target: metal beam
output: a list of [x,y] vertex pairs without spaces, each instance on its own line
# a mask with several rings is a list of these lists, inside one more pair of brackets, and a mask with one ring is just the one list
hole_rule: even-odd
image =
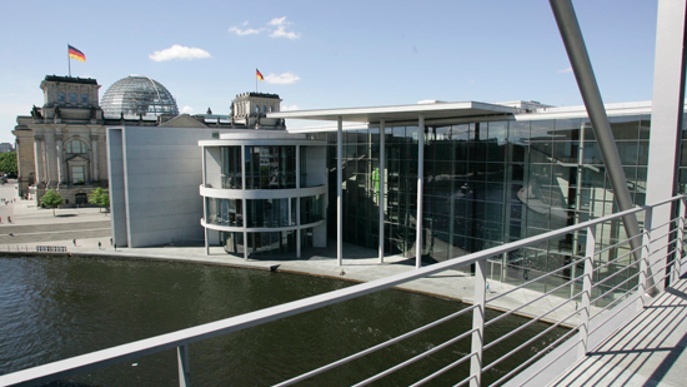
[[[601,96],[574,9],[570,0],[549,0],[553,12],[587,111],[593,128],[614,194],[615,201],[620,211],[628,210],[634,207],[626,182],[626,178]],[[641,240],[637,237],[640,233],[637,219],[635,214],[629,214],[623,217],[624,226],[636,261],[641,260]]]

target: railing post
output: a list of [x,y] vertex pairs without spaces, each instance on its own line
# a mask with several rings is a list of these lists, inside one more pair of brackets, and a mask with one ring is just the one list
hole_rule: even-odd
[[580,344],[578,352],[578,359],[586,356],[588,348],[588,341],[589,325],[591,313],[591,300],[593,285],[594,261],[594,257],[596,253],[596,224],[587,228],[586,247],[584,261],[584,271],[581,298],[580,319],[579,329],[580,337]]
[[639,274],[638,281],[639,279],[638,289],[641,293],[642,307],[646,307],[649,301],[648,296],[649,289],[646,288],[649,274],[649,259],[652,254],[652,242],[651,235],[652,225],[653,207],[650,207],[645,210],[645,217],[643,235],[643,250],[641,255],[641,259],[639,263]]
[[486,299],[486,258],[478,260],[475,264],[474,291],[474,303],[476,307],[473,310],[473,319],[471,349],[472,356],[470,363],[470,387],[477,387],[481,385],[482,363],[482,352],[484,344],[484,331]]
[[675,256],[672,270],[673,276],[671,282],[672,283],[678,282],[682,269],[682,264],[684,245],[685,214],[687,207],[687,196],[681,196],[678,203],[678,208],[676,240]]
[[189,358],[188,345],[182,345],[177,347],[178,374],[179,376],[179,387],[190,387],[190,363]]

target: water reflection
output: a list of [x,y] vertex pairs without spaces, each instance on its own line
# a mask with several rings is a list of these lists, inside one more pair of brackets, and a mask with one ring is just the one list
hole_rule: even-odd
[[[0,374],[244,313],[300,298],[349,286],[346,282],[321,278],[190,264],[72,257],[68,258],[0,258]],[[241,332],[190,345],[192,382],[197,385],[269,385],[415,328],[422,324],[464,308],[462,303],[391,290]],[[376,354],[310,381],[313,385],[347,385],[434,346],[469,328],[472,318],[466,316]],[[75,383],[90,385],[130,385],[163,386],[177,383],[175,351],[168,351],[69,379]],[[469,341],[451,346],[413,367],[408,367],[386,380],[384,384],[407,384],[469,351]],[[491,340],[523,323],[525,319],[511,318],[487,335]],[[458,380],[466,373],[463,366],[438,383]],[[500,364],[488,379],[503,374],[509,366]],[[531,330],[522,334],[523,339],[542,328],[544,324],[536,324]],[[519,343],[499,344],[499,352]]]

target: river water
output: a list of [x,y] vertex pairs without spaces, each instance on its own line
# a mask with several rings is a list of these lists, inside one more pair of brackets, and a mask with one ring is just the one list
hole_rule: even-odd
[[[79,257],[38,258],[34,257],[0,257],[0,374],[6,373],[232,316],[352,285],[348,282],[314,277],[197,264]],[[299,374],[465,307],[462,303],[395,290],[388,290],[296,317],[190,345],[191,383],[198,386],[245,386],[268,385]],[[348,385],[416,354],[469,329],[472,320],[469,314],[427,333],[308,381],[304,385]],[[165,386],[177,384],[176,353],[170,350],[74,377],[53,385],[88,386]],[[407,366],[378,385],[407,385],[469,352],[469,338],[461,344],[452,346],[413,366]],[[528,321],[514,316],[487,333],[488,341]],[[467,374],[465,365],[452,372],[448,378],[433,381],[438,385],[459,381]],[[492,380],[507,371],[512,364],[501,363],[485,377]],[[521,336],[533,335],[547,325],[535,324]],[[498,345],[500,351],[518,345],[520,340]],[[538,348],[528,347],[521,353],[531,355]],[[563,331],[541,340],[544,344]],[[487,359],[496,355],[484,354]]]

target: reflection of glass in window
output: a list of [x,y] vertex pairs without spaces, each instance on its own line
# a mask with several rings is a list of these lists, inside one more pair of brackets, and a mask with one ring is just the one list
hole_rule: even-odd
[[58,92],[57,98],[59,103],[60,101],[61,103],[65,102],[65,93],[63,92]]
[[70,93],[70,103],[75,104],[77,103],[77,97],[76,93]]
[[81,103],[83,104],[87,104],[89,101],[89,97],[87,93],[82,93],[81,96]]
[[74,139],[68,142],[66,148],[66,153],[69,154],[83,154],[88,152],[87,147],[85,143],[79,140]]
[[75,184],[84,183],[85,181],[85,170],[84,166],[73,166],[71,167],[71,171],[72,183]]

